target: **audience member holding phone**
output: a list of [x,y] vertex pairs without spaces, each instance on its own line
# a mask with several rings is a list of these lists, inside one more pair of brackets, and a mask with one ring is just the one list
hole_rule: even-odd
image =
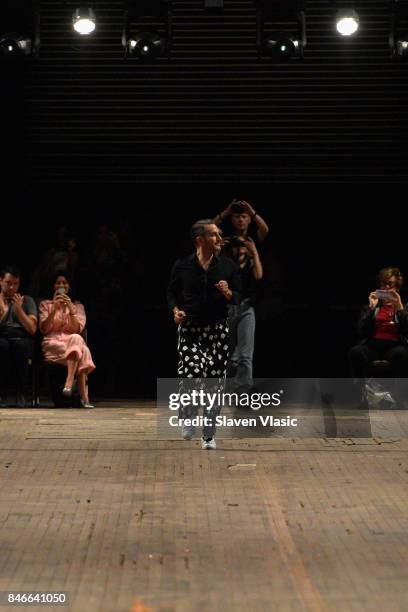
[[53,299],[41,301],[39,309],[40,313],[40,330],[44,336],[42,343],[42,348],[45,360],[51,363],[67,366],[67,375],[62,394],[68,397],[72,395],[72,388],[76,377],[78,381],[78,387],[82,406],[86,408],[93,408],[89,401],[87,377],[95,368],[90,351],[81,335],[86,323],[86,317],[84,307],[80,302],[72,301],[69,295],[71,284],[67,274],[57,274],[52,287],[53,291]]
[[370,293],[368,297],[368,305],[363,308],[358,325],[358,332],[362,339],[361,343],[351,349],[349,353],[349,359],[352,376],[356,378],[366,378],[369,374],[370,364],[375,360],[387,360],[390,364],[393,376],[398,377],[406,376],[408,369],[408,311],[401,301],[400,290],[403,284],[403,278],[399,269],[395,267],[388,267],[380,270],[377,279],[378,289]]

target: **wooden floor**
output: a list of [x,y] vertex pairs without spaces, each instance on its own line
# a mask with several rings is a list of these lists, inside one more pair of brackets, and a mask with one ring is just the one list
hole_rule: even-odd
[[[408,610],[408,415],[386,411],[369,414],[373,433],[364,437],[323,437],[219,438],[217,451],[202,451],[198,441],[160,440],[155,433],[156,408],[152,402],[105,405],[92,410],[56,409],[5,409],[0,411],[0,464],[1,484],[0,507],[0,591],[69,592],[70,605],[60,610],[130,612],[219,611],[361,611],[365,610],[398,611]],[[58,608],[41,606],[35,610]]]

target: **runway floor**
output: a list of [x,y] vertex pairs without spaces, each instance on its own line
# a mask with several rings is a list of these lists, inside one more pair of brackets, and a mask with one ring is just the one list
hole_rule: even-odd
[[[360,437],[349,437],[339,419],[335,437],[320,434],[291,437],[218,436],[217,451],[203,451],[197,440],[159,439],[156,427],[157,409],[153,401],[99,403],[94,410],[60,409],[4,409],[0,411],[0,464],[1,484],[0,507],[0,591],[7,591],[68,593],[69,607],[60,608],[81,612],[196,612],[248,610],[252,612],[289,611],[327,611],[407,610],[408,602],[408,412],[376,411],[367,416],[372,428]],[[58,609],[44,604],[35,610]]]

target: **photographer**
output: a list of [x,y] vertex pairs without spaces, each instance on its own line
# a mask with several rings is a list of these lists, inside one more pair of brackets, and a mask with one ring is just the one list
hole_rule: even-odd
[[231,385],[234,389],[248,390],[253,384],[252,374],[255,332],[255,312],[254,308],[256,295],[256,285],[263,275],[262,264],[254,241],[250,237],[234,236],[224,240],[225,254],[235,261],[239,268],[242,286],[242,302],[238,305],[229,305],[229,322],[231,343],[230,347],[231,357],[229,363],[229,374]]
[[405,376],[408,370],[408,311],[403,306],[399,292],[403,284],[403,278],[399,269],[394,267],[380,269],[377,279],[378,289],[370,293],[368,299],[368,305],[363,308],[358,325],[359,334],[362,338],[361,343],[350,350],[349,358],[351,373],[355,379],[368,377],[371,363],[375,360],[387,360],[390,364],[393,377]]
[[269,232],[268,226],[261,216],[259,215],[249,203],[243,200],[234,199],[227,208],[218,214],[212,221],[217,225],[229,222],[231,227],[227,227],[225,233],[227,235],[231,234],[244,237],[250,236],[252,227],[251,225],[253,221],[256,226],[256,231],[253,238],[260,243],[264,241]]

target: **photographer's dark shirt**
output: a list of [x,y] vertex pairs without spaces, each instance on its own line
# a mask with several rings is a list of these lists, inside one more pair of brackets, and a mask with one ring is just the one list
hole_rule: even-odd
[[253,260],[248,257],[245,265],[243,268],[239,268],[239,273],[241,277],[242,287],[242,291],[243,299],[247,300],[248,304],[254,306],[256,301],[256,288],[257,282],[254,276],[253,271]]
[[[222,256],[214,257],[207,271],[201,266],[195,254],[176,261],[173,267],[167,293],[167,300],[170,311],[176,306],[186,312],[188,318],[191,322],[203,324],[219,321],[226,319],[228,314],[228,304],[239,304],[241,300],[241,281],[238,266],[231,260]],[[232,297],[229,302],[214,284],[222,280],[226,281],[232,293]]]

